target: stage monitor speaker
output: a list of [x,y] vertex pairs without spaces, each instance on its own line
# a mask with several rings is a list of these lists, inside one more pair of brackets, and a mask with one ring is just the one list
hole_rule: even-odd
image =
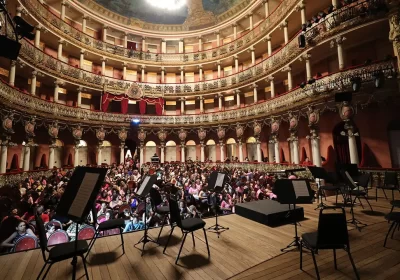
[[17,58],[19,54],[21,46],[22,45],[18,42],[14,40],[8,38],[3,35],[0,35],[0,46],[2,46],[0,52],[0,56],[3,57],[7,58],[11,60],[17,60]]
[[352,99],[352,93],[350,92],[347,92],[343,93],[336,93],[335,96],[335,102],[343,102],[345,101],[350,102]]
[[305,48],[306,44],[305,38],[304,34],[300,34],[298,38],[299,49],[300,48]]

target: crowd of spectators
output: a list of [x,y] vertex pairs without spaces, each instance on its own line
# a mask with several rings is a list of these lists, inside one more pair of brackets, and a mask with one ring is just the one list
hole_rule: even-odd
[[[249,170],[242,168],[227,168],[191,161],[186,163],[144,164],[138,170],[138,164],[134,159],[129,159],[123,164],[109,166],[106,178],[96,199],[97,224],[109,219],[120,218],[125,219],[125,225],[124,232],[128,232],[161,225],[164,219],[153,210],[161,205],[152,205],[149,196],[146,202],[135,194],[144,174],[157,175],[157,181],[154,186],[161,194],[164,206],[168,204],[168,195],[172,193],[179,197],[179,206],[182,218],[214,216],[216,210],[221,214],[228,214],[234,212],[235,204],[263,199],[276,199],[273,189],[274,175],[256,170]],[[35,224],[35,212],[44,220],[48,238],[56,232],[63,231],[68,235],[69,241],[75,240],[76,224],[67,218],[57,215],[56,209],[71,176],[73,171],[60,170],[54,170],[51,176],[36,178],[30,177],[15,185],[6,185],[0,188],[0,208],[1,214],[0,237],[1,252],[5,253],[15,251],[15,246],[21,238],[28,236],[35,237],[37,234]],[[221,192],[215,193],[208,185],[208,179],[213,171],[224,172],[228,178]],[[87,224],[79,225],[79,230],[89,226],[96,227],[92,211],[87,220]],[[101,232],[102,237],[120,232],[112,230],[108,232]]]

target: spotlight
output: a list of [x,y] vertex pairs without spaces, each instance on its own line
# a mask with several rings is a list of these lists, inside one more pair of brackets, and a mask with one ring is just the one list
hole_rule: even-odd
[[304,89],[306,85],[306,84],[307,83],[303,82],[299,85],[300,87],[300,88]]
[[34,29],[34,27],[28,23],[23,19],[19,16],[15,16],[13,19],[16,25],[16,27],[18,34],[22,36],[24,39],[24,37],[30,40],[34,40],[35,36],[36,35],[32,33]]
[[362,81],[360,77],[353,77],[349,80],[352,82],[352,88],[354,92],[360,91],[359,90],[361,86],[361,81]]
[[134,124],[139,124],[140,123],[140,119],[134,118],[134,120],[133,118],[131,122]]
[[376,88],[380,88],[384,85],[385,77],[383,73],[383,72],[380,71],[376,73],[375,72],[373,76],[375,77],[374,83]]
[[308,80],[308,84],[310,84],[310,85],[314,83],[315,83],[316,80],[314,78],[310,78],[312,79]]

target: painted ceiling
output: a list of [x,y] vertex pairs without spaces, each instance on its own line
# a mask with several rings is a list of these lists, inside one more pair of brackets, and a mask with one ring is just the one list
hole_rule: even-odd
[[[192,12],[200,12],[200,14],[208,14],[208,19],[214,16],[215,17],[227,11],[243,0],[187,0],[186,4],[181,9],[173,10],[159,9],[149,4],[147,0],[94,0],[99,4],[103,6],[103,7],[128,18],[135,18],[149,23],[158,24],[184,24],[191,16]],[[203,16],[204,21],[207,18]]]

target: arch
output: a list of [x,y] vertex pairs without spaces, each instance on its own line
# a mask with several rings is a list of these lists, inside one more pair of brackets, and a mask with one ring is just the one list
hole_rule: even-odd
[[69,153],[67,163],[68,166],[73,166],[72,155],[73,154]]
[[83,140],[79,140],[79,142],[78,146],[81,147],[87,147],[87,142]]
[[248,138],[247,137],[246,144],[247,157],[250,162],[253,162],[257,160],[257,146],[255,137],[252,137],[252,136]]
[[256,143],[256,141],[255,137],[250,136],[252,137],[247,138],[246,143]]
[[148,147],[156,147],[156,143],[153,141],[149,141],[147,142],[146,142],[145,146]]
[[236,140],[233,138],[229,138],[228,140],[227,138],[226,144],[236,144]]
[[102,144],[103,147],[111,147],[112,145],[110,144],[112,143],[106,140],[104,140]]
[[207,147],[209,145],[216,145],[215,141],[213,139],[209,139],[206,143]]
[[300,162],[303,163],[306,159],[308,157],[307,154],[305,147],[302,147],[301,152]]
[[188,142],[187,140],[185,151],[185,160],[195,160],[196,158],[196,145],[195,141],[191,140],[189,140]]
[[172,140],[171,140],[166,143],[166,147],[170,147],[178,145],[175,143],[177,142],[175,142]]
[[196,146],[196,145],[195,141],[191,140],[190,140],[186,142],[186,145],[189,146]]
[[63,147],[64,146],[64,142],[59,139],[56,139],[55,144],[55,146],[59,147]]
[[226,156],[230,159],[237,156],[237,144],[235,139],[233,138],[228,138],[226,142]]

